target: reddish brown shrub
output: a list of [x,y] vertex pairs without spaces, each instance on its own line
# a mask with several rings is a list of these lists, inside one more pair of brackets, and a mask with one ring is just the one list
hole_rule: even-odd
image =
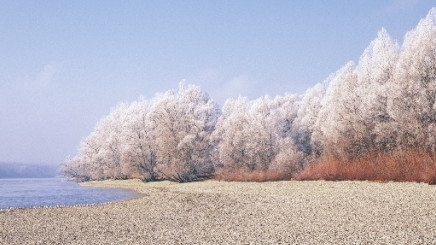
[[231,169],[233,170],[225,169],[218,169],[215,173],[214,179],[221,181],[228,181],[251,182],[262,182],[271,181],[290,180],[292,175],[275,170],[264,170],[266,171],[260,170],[251,171],[241,168],[239,169]]
[[350,160],[342,159],[329,155],[322,157],[309,165],[295,177],[296,179],[303,180],[363,180],[376,181],[423,182],[431,184],[436,184],[436,153],[432,152],[413,150],[403,151],[398,150],[386,153],[371,153],[365,156]]

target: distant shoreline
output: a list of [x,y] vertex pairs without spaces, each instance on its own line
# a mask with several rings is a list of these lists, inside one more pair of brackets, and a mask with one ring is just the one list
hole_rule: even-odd
[[142,194],[138,198],[114,203],[92,206],[13,210],[9,212],[0,212],[0,243],[11,244],[33,243],[40,241],[47,243],[112,244],[134,244],[203,243],[224,244],[247,243],[267,244],[288,243],[388,243],[427,244],[435,242],[436,214],[434,207],[436,200],[436,188],[427,184],[409,183],[384,183],[364,182],[288,181],[257,183],[249,182],[221,182],[212,180],[182,184],[166,181],[145,183],[139,180],[126,180],[120,181],[108,180],[108,181],[80,183],[82,186],[122,188]]
[[69,207],[82,206],[97,205],[126,200],[129,200],[138,196],[135,191],[119,188],[115,189],[101,188],[89,188],[83,187],[74,182],[67,180],[61,176],[56,177],[44,178],[6,178],[0,179],[0,211],[7,211],[15,209],[30,209],[56,207]]
[[60,166],[57,164],[48,164],[36,163],[32,164],[28,163],[20,163],[0,162],[0,179],[9,178],[49,178],[58,176],[60,174],[59,171]]

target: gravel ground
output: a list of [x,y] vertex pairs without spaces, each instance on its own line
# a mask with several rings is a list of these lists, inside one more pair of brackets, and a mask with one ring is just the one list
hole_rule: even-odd
[[436,244],[436,186],[412,183],[333,182],[316,181],[310,182],[291,181],[287,182],[245,183],[208,181],[184,184],[166,182],[144,183],[130,179],[129,181],[110,181],[85,183],[84,185],[129,188],[142,194],[136,199],[112,204],[82,207],[24,209],[0,212],[0,244]]

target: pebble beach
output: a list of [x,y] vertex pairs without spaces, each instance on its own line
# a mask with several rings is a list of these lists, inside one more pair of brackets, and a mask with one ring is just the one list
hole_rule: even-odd
[[88,182],[81,185],[99,187],[126,188],[140,194],[135,199],[114,203],[93,206],[20,209],[0,212],[0,244],[436,244],[436,186],[416,183],[387,183],[365,182],[288,181],[257,183],[245,182],[221,182],[213,180],[181,184],[166,181],[149,183],[144,183],[138,180]]

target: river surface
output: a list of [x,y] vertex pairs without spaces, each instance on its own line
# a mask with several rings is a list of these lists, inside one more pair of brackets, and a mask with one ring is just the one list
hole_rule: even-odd
[[83,187],[74,182],[71,182],[59,177],[55,178],[22,178],[0,179],[0,210],[14,208],[50,207],[59,206],[67,206],[84,205],[99,204],[120,201],[136,197],[135,193],[120,189],[115,189],[88,187]]

